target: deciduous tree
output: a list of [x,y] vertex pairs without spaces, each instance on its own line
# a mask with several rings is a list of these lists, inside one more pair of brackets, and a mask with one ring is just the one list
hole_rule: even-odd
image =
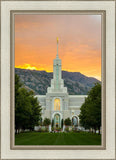
[[95,131],[96,133],[96,129],[98,129],[100,133],[101,119],[101,85],[100,83],[96,83],[94,87],[89,91],[88,96],[85,100],[85,101],[81,107],[80,111],[81,109],[81,111],[79,116],[81,125],[86,128],[89,128],[87,129],[93,128]]
[[40,106],[38,101],[36,100],[38,99],[34,97],[34,93],[32,91],[28,91],[28,90],[24,88],[20,81],[20,79],[18,75],[15,75],[15,127],[16,131],[19,131],[19,129],[25,129],[23,130],[28,129],[33,130],[35,125],[37,125],[41,117],[41,106]]

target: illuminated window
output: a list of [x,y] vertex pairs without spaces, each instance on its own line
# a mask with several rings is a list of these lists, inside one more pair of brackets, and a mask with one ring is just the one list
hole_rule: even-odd
[[54,110],[60,111],[60,99],[56,98],[54,101]]

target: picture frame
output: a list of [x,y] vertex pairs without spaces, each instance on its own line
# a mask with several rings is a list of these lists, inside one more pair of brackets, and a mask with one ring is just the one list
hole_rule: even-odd
[[105,117],[105,103],[106,99],[105,94],[105,86],[106,84],[105,79],[105,74],[106,70],[105,65],[105,46],[106,48],[104,41],[105,43],[105,11],[88,11],[90,10],[86,11],[60,11],[62,10],[55,11],[49,10],[49,12],[47,11],[32,11],[26,10],[28,11],[23,11],[19,10],[21,11],[12,11],[10,12],[11,26],[11,32],[10,30],[11,36],[10,35],[11,39],[11,63],[10,61],[11,67],[11,74],[10,72],[11,78],[11,89],[12,87],[11,96],[11,115],[10,113],[11,121],[11,130],[10,128],[11,134],[10,132],[11,138],[11,149],[19,150],[20,149],[37,149],[41,150],[46,149],[46,150],[50,149],[54,150],[59,150],[65,149],[69,150],[74,149],[74,150],[81,149],[93,149],[91,150],[98,149],[105,149],[106,146],[105,141],[105,120],[104,118],[102,124],[103,122],[102,129],[103,127],[102,136],[102,145],[94,145],[90,146],[82,145],[84,146],[78,145],[69,146],[65,145],[65,146],[60,145],[56,146],[58,145],[51,146],[53,145],[49,145],[49,148],[47,145],[43,146],[39,145],[41,146],[32,145],[34,146],[28,145],[30,146],[18,145],[14,145],[15,141],[14,137],[15,137],[14,133],[16,132],[14,131],[15,125],[15,117],[14,108],[15,104],[14,99],[14,87],[15,89],[14,82],[14,77],[15,73],[14,68],[14,59],[15,55],[14,50],[15,43],[14,45],[15,34],[14,29],[15,23],[14,21],[15,15],[25,15],[29,14],[38,15],[59,15],[63,15],[67,14],[74,15],[76,14],[81,15],[86,15],[84,14],[91,15],[101,15],[102,22],[101,27],[102,33],[101,38],[102,36],[102,40],[101,40],[103,44],[102,51],[102,72],[102,94],[103,99],[102,102],[102,117]]
[[[115,28],[116,24],[115,15],[115,1],[113,0],[109,1],[105,0],[101,1],[38,1],[40,0],[34,1],[7,1],[3,0],[1,3],[1,159],[109,159],[115,159],[115,149],[116,144],[115,135],[116,131],[115,126],[116,119],[115,121]],[[98,13],[102,15],[102,76],[103,90],[102,95],[103,99],[102,104],[105,107],[102,107],[102,121],[103,127],[102,142],[102,146],[75,146],[71,147],[67,146],[64,147],[60,146],[59,147],[47,146],[42,147],[36,146],[14,146],[14,124],[13,126],[14,118],[14,53],[14,38],[13,34],[14,28],[14,23],[13,19],[15,14],[20,14],[24,13],[28,14],[37,13],[38,11],[41,13],[54,13],[61,14],[64,12],[70,14],[78,13],[85,14],[90,13],[94,14]],[[108,107],[111,106],[111,109]]]

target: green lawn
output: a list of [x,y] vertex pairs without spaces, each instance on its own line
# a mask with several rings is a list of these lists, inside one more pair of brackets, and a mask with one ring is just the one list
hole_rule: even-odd
[[26,133],[21,133],[16,135],[15,138],[15,145],[101,145],[101,135],[89,133],[82,132],[78,133],[45,133],[33,132],[30,132]]

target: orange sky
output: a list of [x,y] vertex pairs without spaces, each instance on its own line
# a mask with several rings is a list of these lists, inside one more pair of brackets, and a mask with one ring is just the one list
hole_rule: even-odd
[[15,15],[15,67],[20,68],[31,69],[44,70],[49,72],[53,71],[53,60],[56,56],[57,49],[56,42],[56,37],[59,37],[59,56],[62,60],[62,70],[70,71],[75,72],[80,72],[90,77],[94,77],[100,80],[101,78],[101,15]]

